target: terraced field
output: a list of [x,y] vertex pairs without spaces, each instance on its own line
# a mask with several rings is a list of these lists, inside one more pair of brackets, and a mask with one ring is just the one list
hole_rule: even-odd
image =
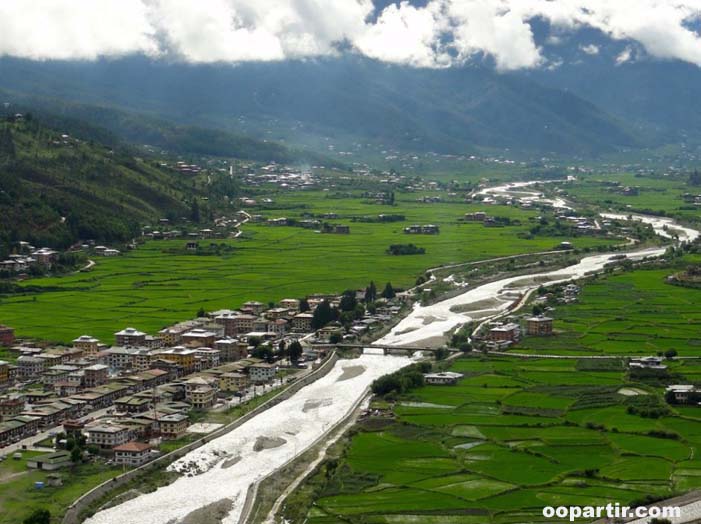
[[[701,487],[701,462],[696,458],[701,447],[701,410],[689,409],[670,410],[657,418],[646,418],[630,413],[630,406],[665,406],[660,387],[631,381],[622,369],[608,365],[608,370],[582,371],[577,360],[526,360],[472,357],[456,361],[450,369],[466,375],[456,386],[426,386],[412,392],[410,405],[400,401],[391,409],[397,418],[371,418],[364,421],[343,452],[323,468],[288,503],[289,516],[301,523],[296,512],[311,492],[317,500],[307,515],[309,524],[354,523],[386,524],[443,523],[467,524],[484,523],[546,522],[540,511],[547,505],[604,505],[610,502],[629,503]],[[624,395],[618,392],[625,386],[639,395]]]
[[[584,286],[577,303],[568,305],[557,305],[552,313],[555,319],[554,328],[557,334],[551,337],[526,337],[517,349],[522,352],[561,354],[593,354],[652,355],[673,349],[683,356],[701,356],[701,334],[698,329],[701,322],[701,290],[667,284],[666,279],[675,269],[642,270],[601,278]],[[689,256],[677,264],[680,268],[692,263],[698,263],[698,257]]]

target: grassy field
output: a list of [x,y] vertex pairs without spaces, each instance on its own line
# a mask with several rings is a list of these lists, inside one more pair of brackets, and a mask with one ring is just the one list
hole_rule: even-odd
[[[219,256],[203,256],[169,253],[184,247],[184,241],[153,241],[121,257],[97,260],[97,265],[91,272],[63,277],[31,280],[28,284],[46,287],[45,292],[0,297],[0,322],[16,327],[18,335],[67,342],[82,334],[91,334],[111,343],[113,333],[127,325],[153,332],[173,322],[193,317],[200,307],[210,310],[237,307],[247,300],[270,301],[318,292],[339,292],[348,288],[364,287],[372,279],[382,285],[389,280],[397,287],[409,287],[426,268],[441,264],[482,259],[497,256],[550,249],[564,238],[537,237],[531,240],[518,238],[517,234],[529,228],[528,218],[537,213],[503,206],[490,207],[489,213],[521,221],[521,225],[489,229],[474,223],[459,223],[457,218],[480,207],[461,203],[422,204],[415,201],[419,193],[397,195],[398,205],[392,207],[366,203],[359,197],[339,199],[329,198],[322,192],[297,192],[277,197],[273,208],[260,211],[270,217],[300,217],[303,212],[319,213],[336,212],[340,218],[332,222],[350,224],[351,235],[321,234],[307,229],[250,224],[244,226],[245,235],[242,239],[222,241],[235,247],[234,252]],[[384,253],[390,244],[409,242],[425,248],[426,255],[394,256]],[[408,221],[392,223],[362,223],[349,221],[352,216],[375,216],[381,213],[405,214]],[[401,229],[411,223],[438,224],[442,229],[440,235],[404,235]],[[583,237],[576,240],[577,248],[608,244],[611,240]]]
[[[667,284],[665,278],[672,273],[674,269],[656,269],[630,272],[598,279],[584,286],[577,303],[568,305],[557,305],[552,313],[556,335],[551,337],[526,337],[519,345],[518,350],[523,352],[567,354],[630,354],[653,355],[673,348],[682,356],[701,356],[701,334],[698,327],[701,322],[701,290]],[[687,257],[680,267],[699,259]]]
[[66,507],[70,504],[90,487],[97,485],[121,473],[123,469],[115,467],[110,467],[100,464],[86,464],[75,468],[58,471],[64,482],[64,486],[37,489],[33,486],[36,481],[46,481],[47,472],[27,469],[26,464],[27,460],[33,456],[43,454],[39,452],[25,451],[21,460],[16,460],[9,458],[0,463],[0,500],[2,500],[2,511],[0,511],[0,524],[18,524],[36,508],[46,508],[54,515],[62,515]]
[[[627,207],[640,211],[649,210],[655,212],[663,212],[685,219],[695,221],[699,221],[699,209],[685,202],[682,197],[683,193],[701,194],[701,188],[688,185],[686,176],[650,176],[638,177],[631,174],[607,174],[606,176],[596,175],[591,175],[580,177],[577,182],[563,187],[577,202],[593,204],[598,208],[612,207],[616,209],[623,209]],[[638,194],[626,195],[620,190],[625,187],[639,187]],[[611,182],[620,182],[619,188],[611,186]]]
[[[701,486],[701,461],[696,458],[701,445],[701,410],[689,409],[669,412],[656,419],[629,414],[628,406],[643,405],[664,406],[660,388],[630,382],[622,369],[609,366],[609,371],[582,371],[576,360],[520,360],[505,358],[469,358],[458,361],[450,368],[466,375],[456,386],[427,386],[414,391],[403,406],[401,399],[393,408],[397,420],[372,418],[361,423],[345,448],[288,500],[288,515],[294,524],[308,517],[308,524],[355,523],[371,524],[544,522],[541,511],[545,505],[604,505],[610,502],[628,503],[643,500],[646,496],[661,497]],[[618,393],[624,385],[642,394],[630,397]],[[315,500],[309,512],[300,500]],[[651,431],[666,432],[669,438],[660,438]]]

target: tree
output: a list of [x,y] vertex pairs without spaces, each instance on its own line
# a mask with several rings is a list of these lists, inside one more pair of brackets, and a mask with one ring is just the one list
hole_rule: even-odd
[[76,464],[82,461],[83,455],[82,449],[78,446],[76,445],[72,448],[71,453],[71,461],[75,464]]
[[278,351],[280,356],[283,357],[287,356],[287,346],[285,340],[281,340],[278,345]]
[[316,308],[314,311],[312,321],[312,329],[319,329],[337,318],[336,312],[331,307],[327,300],[323,300]]
[[672,359],[677,356],[678,352],[674,349],[668,349],[664,354],[665,358],[670,359]]
[[366,303],[374,302],[376,300],[377,294],[377,290],[374,281],[371,281],[369,285],[369,286],[366,287],[364,299]]
[[303,352],[303,349],[299,341],[295,341],[290,344],[288,350],[289,354],[289,358],[292,363],[296,365],[298,362]]
[[310,310],[310,306],[306,298],[301,298],[303,299],[300,299],[299,307],[300,313],[306,312]]
[[201,219],[199,204],[197,200],[198,199],[193,199],[191,205],[191,211],[190,216],[191,220],[195,223],[199,223]]
[[339,307],[341,311],[353,311],[358,303],[356,298],[355,291],[351,290],[345,290],[341,298]]
[[390,299],[395,298],[396,294],[390,282],[387,282],[387,283],[381,295],[383,298]]
[[28,518],[24,519],[23,524],[50,524],[51,516],[50,512],[45,509],[36,509]]
[[197,318],[201,318],[206,316],[206,312],[204,308],[202,307],[201,306],[197,312]]

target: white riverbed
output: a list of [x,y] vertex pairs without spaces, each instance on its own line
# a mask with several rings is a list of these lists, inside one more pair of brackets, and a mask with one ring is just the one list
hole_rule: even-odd
[[[408,365],[412,361],[407,357],[386,357],[381,354],[375,355],[366,354],[355,360],[339,360],[329,374],[302,389],[289,399],[265,411],[231,432],[193,451],[171,465],[170,469],[186,473],[172,484],[98,513],[86,522],[90,524],[167,524],[178,522],[192,511],[224,499],[231,499],[235,505],[223,524],[237,524],[248,488],[251,484],[279,468],[291,459],[308,448],[346,415],[354,406],[374,379]],[[347,379],[340,381],[346,367],[354,368]],[[254,451],[257,442],[267,444],[261,451]],[[356,376],[358,366],[362,366],[365,370]],[[194,475],[199,469],[205,472]]]
[[[399,323],[385,336],[379,342],[383,344],[401,346],[414,346],[429,345],[446,332],[470,321],[488,318],[504,312],[525,293],[538,287],[543,283],[556,283],[581,278],[593,272],[601,271],[611,258],[612,253],[584,257],[578,264],[557,270],[531,275],[512,277],[485,284],[454,297],[425,307],[416,303],[412,312]],[[664,253],[665,248],[650,248],[627,253],[628,259],[637,260],[647,257],[659,256]],[[474,308],[470,308],[469,304],[475,304]],[[454,308],[461,308],[458,313]]]
[[548,205],[554,208],[561,209],[572,209],[568,202],[562,198],[558,197],[548,198],[541,192],[534,191],[527,189],[534,185],[547,183],[564,182],[564,180],[537,180],[535,181],[513,182],[497,186],[485,188],[479,191],[478,194],[494,196],[495,197],[512,198],[521,202],[534,204],[536,203]]

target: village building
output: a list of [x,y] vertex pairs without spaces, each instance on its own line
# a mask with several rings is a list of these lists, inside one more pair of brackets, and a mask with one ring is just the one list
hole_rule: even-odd
[[182,334],[181,339],[181,344],[190,347],[212,347],[217,337],[216,333],[201,328],[197,328]]
[[490,341],[499,342],[504,341],[514,343],[520,339],[520,326],[514,322],[493,327],[489,330],[488,337]]
[[83,383],[85,387],[90,388],[107,383],[109,367],[103,364],[94,364],[83,369]]
[[300,303],[301,302],[297,299],[293,299],[287,298],[288,299],[284,299],[279,302],[280,307],[284,308],[291,311],[299,311]]
[[228,337],[214,341],[214,348],[220,351],[220,362],[231,362],[240,360],[248,356],[248,344],[237,339]]
[[463,378],[463,374],[455,372],[446,371],[444,372],[430,373],[424,374],[424,380],[426,384],[433,385],[452,385],[456,384],[459,379]]
[[245,310],[249,312],[253,315],[259,315],[267,308],[263,303],[256,301],[246,301],[241,308],[242,311]]
[[34,378],[39,376],[45,369],[47,364],[45,359],[37,357],[23,355],[17,358],[18,374],[20,379]]
[[249,366],[248,370],[250,381],[254,383],[263,383],[268,382],[275,377],[276,373],[276,366],[272,364],[264,363],[257,363]]
[[526,329],[527,335],[534,336],[550,336],[553,332],[553,318],[542,316],[534,316],[526,319]]
[[66,450],[62,450],[53,453],[45,454],[29,458],[26,464],[28,468],[46,471],[53,471],[72,464],[71,453]]
[[152,456],[152,447],[148,444],[136,441],[132,441],[117,446],[113,448],[114,454],[114,462],[119,465],[125,465],[131,467],[137,467],[142,465],[150,460]]
[[15,342],[15,333],[14,328],[4,325],[0,324],[0,345],[7,346],[12,346]]
[[651,356],[646,357],[636,358],[631,358],[628,365],[630,369],[651,369],[661,371],[668,369],[666,365],[662,364],[663,360],[661,357]]
[[9,383],[9,363],[5,361],[0,360],[0,387],[1,387]]
[[178,346],[171,348],[158,350],[157,358],[169,361],[182,367],[185,373],[185,374],[192,373],[195,369],[195,358],[197,353],[196,350],[182,346]]
[[219,376],[219,389],[222,391],[234,392],[244,390],[249,384],[249,380],[248,376],[242,373],[228,372]]
[[124,444],[130,440],[132,436],[132,430],[123,425],[113,424],[97,424],[92,426],[86,427],[87,439],[87,444],[96,446],[101,449],[106,450],[110,450],[117,446]]
[[300,332],[309,332],[312,328],[312,324],[313,314],[309,313],[300,313],[296,315],[291,319],[292,330]]
[[73,347],[78,349],[82,351],[84,355],[93,355],[97,353],[100,349],[100,342],[98,339],[88,335],[83,335],[73,340]]
[[171,413],[163,416],[159,418],[159,427],[161,436],[165,438],[178,438],[185,433],[189,424],[189,416],[183,413]]
[[135,329],[136,328],[128,327],[115,333],[116,345],[119,346],[143,346],[145,340],[146,334]]

